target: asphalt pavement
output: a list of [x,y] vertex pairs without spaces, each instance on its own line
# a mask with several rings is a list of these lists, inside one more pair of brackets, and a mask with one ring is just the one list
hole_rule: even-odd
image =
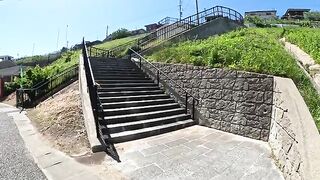
[[19,133],[19,131],[16,126],[12,119],[13,118],[8,117],[7,112],[0,112],[0,180],[42,180],[46,179],[46,178],[35,162],[25,146],[24,142],[22,138]]

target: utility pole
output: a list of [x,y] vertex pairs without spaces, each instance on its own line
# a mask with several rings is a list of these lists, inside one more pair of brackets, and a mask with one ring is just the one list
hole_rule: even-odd
[[66,47],[68,50],[68,42],[69,44],[68,39],[68,24],[66,27]]
[[179,9],[180,21],[182,19],[183,13],[182,4],[182,0],[179,0]]
[[33,43],[32,54],[32,58],[34,55],[35,43]]
[[199,13],[198,0],[196,0],[196,6],[197,20],[197,24],[199,25],[200,24],[199,17]]
[[106,31],[106,38],[108,38],[109,32],[108,34],[109,26],[107,26]]
[[57,38],[56,48],[58,52],[59,44],[59,39],[60,33],[60,29],[58,29]]

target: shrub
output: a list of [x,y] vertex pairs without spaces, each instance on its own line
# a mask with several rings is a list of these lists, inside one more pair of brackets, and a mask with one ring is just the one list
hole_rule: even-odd
[[111,34],[111,39],[116,40],[114,39],[119,39],[127,37],[132,35],[131,32],[124,28],[122,28],[116,31]]

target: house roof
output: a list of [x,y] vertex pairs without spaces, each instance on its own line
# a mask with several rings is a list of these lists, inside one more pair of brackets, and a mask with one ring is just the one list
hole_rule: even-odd
[[149,27],[156,26],[159,24],[154,23],[152,24],[145,25],[145,27]]
[[255,13],[268,12],[275,12],[276,14],[277,10],[261,10],[257,11],[248,11],[244,13]]
[[5,60],[7,61],[1,61],[0,64],[0,69],[3,69],[11,67],[16,66],[16,63],[10,60]]
[[290,12],[308,12],[312,9],[297,9],[291,8],[287,10],[285,14],[288,14]]
[[20,66],[15,66],[7,68],[3,69],[0,69],[0,77],[4,77],[8,76],[19,75],[20,73]]
[[0,55],[0,59],[5,57],[9,57],[14,58],[12,56],[6,55],[2,55],[1,57]]

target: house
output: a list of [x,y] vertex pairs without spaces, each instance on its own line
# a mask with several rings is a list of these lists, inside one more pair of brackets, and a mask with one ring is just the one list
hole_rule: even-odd
[[146,33],[146,30],[142,29],[136,29],[138,30],[133,30],[129,32],[133,35],[137,35]]
[[284,15],[283,15],[281,19],[288,19],[286,20],[295,19],[304,19],[304,13],[306,12],[310,12],[310,9],[288,9]]
[[251,17],[249,16],[253,17],[256,16],[254,17],[258,17],[262,19],[276,19],[277,17],[277,11],[275,10],[266,10],[264,11],[251,11],[245,12],[245,17]]
[[15,76],[19,76],[20,74],[20,68],[26,69],[28,67],[22,66],[17,66],[15,62],[8,60],[10,61],[1,61],[0,64],[0,79],[1,77],[4,81],[5,82],[11,82]]
[[5,56],[0,56],[0,63],[2,61],[6,61],[13,60],[13,57],[8,55],[3,55]]
[[145,25],[147,33],[148,32],[152,32],[156,30],[162,26],[162,24],[152,23],[154,24]]

